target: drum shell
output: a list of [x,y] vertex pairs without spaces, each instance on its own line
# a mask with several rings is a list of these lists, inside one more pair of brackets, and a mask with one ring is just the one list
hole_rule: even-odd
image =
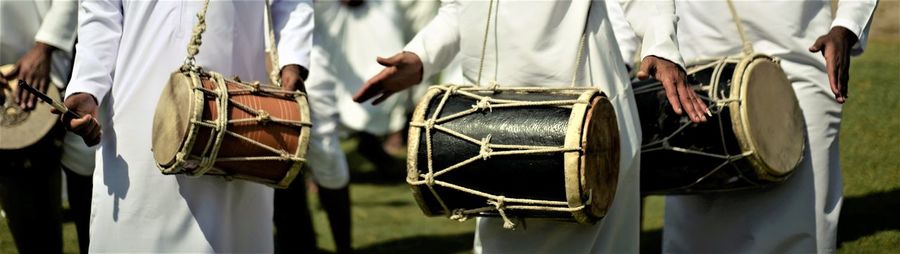
[[[286,188],[299,173],[302,163],[284,157],[305,158],[310,131],[308,126],[293,126],[270,121],[258,120],[257,112],[265,112],[269,119],[281,119],[291,121],[309,121],[309,111],[305,96],[294,97],[265,92],[266,89],[280,90],[280,88],[262,85],[265,89],[256,92],[247,92],[252,85],[233,80],[224,79],[228,101],[225,118],[229,121],[224,130],[231,133],[225,133],[217,145],[215,128],[202,124],[191,124],[184,128],[179,153],[189,151],[185,164],[178,166],[157,157],[158,165],[164,174],[216,175],[262,183],[278,188]],[[219,118],[219,101],[222,97],[215,94],[219,93],[217,83],[207,75],[203,75],[200,82],[205,90],[193,89],[191,97],[202,96],[202,103],[197,104],[192,100],[183,111],[202,111],[192,122],[216,122]],[[218,151],[215,155],[213,167],[207,170],[198,167],[201,157],[210,155],[204,152],[214,146],[219,146]],[[170,80],[170,86],[195,86],[188,75],[176,71]],[[168,117],[160,112],[164,107],[159,105],[153,126],[164,125]],[[154,135],[154,149],[159,148],[157,143],[166,143]],[[267,146],[281,152],[276,152],[259,145]],[[278,157],[284,159],[260,159]]]
[[[492,108],[447,122],[442,126],[475,138],[480,139],[490,135],[490,143],[544,146],[566,146],[568,141],[591,143],[586,140],[591,113],[613,118],[603,125],[616,133],[602,133],[611,137],[606,138],[614,149],[606,148],[596,150],[615,150],[613,156],[603,156],[602,161],[610,167],[590,176],[595,180],[587,180],[583,177],[567,175],[567,170],[584,171],[587,152],[553,153],[495,156],[485,159],[479,159],[465,166],[442,175],[441,180],[482,192],[500,195],[504,197],[561,201],[572,204],[587,202],[592,194],[586,193],[584,181],[590,181],[604,190],[596,198],[606,204],[576,212],[519,210],[505,210],[506,215],[531,218],[545,218],[589,223],[603,217],[614,195],[618,177],[619,138],[614,113],[608,100],[597,91],[577,94],[532,93],[528,94],[509,92],[490,95],[494,98],[514,100],[539,101],[577,99],[587,100],[591,106],[582,109],[545,106],[538,106],[511,108]],[[443,132],[432,130],[431,134],[433,167],[435,171],[451,166],[465,159],[478,156],[481,146]],[[410,128],[409,174],[408,181],[413,181],[428,170],[428,153],[425,129]],[[443,202],[452,210],[484,207],[488,205],[485,198],[439,186],[432,186]],[[410,185],[423,212],[430,216],[448,215],[429,187],[425,185]],[[442,89],[431,89],[415,110],[413,122],[432,116],[443,96]],[[471,108],[477,101],[463,96],[451,95],[443,106],[439,118]],[[479,216],[498,216],[497,211],[484,211]],[[590,145],[581,145],[585,150]]]

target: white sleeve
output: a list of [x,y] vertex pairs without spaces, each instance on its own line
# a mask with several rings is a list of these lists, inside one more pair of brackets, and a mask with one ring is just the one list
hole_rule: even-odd
[[877,4],[877,0],[842,0],[838,2],[835,18],[832,23],[831,27],[840,26],[846,28],[852,32],[858,37],[858,41],[853,47],[852,54],[857,55],[862,53],[867,43],[868,33],[872,20],[873,14]]
[[42,23],[35,36],[35,40],[52,46],[67,53],[71,53],[75,43],[77,22],[78,2],[74,0],[53,0],[51,4],[50,8],[44,17]]
[[421,60],[423,64],[423,80],[427,80],[436,73],[438,73],[450,63],[460,50],[459,17],[459,2],[454,0],[443,0],[437,16],[422,29],[407,45],[403,50],[416,54]]
[[625,16],[637,36],[642,39],[640,55],[642,59],[648,56],[654,56],[666,59],[684,67],[684,62],[679,50],[676,34],[676,26],[678,19],[675,13],[675,6],[673,0],[659,1],[655,0],[651,1],[643,0],[619,0],[623,6],[628,6],[625,10]]
[[81,92],[93,95],[100,103],[111,88],[113,81],[113,75],[122,32],[123,16],[122,2],[118,0],[105,1],[81,0],[78,18],[78,30],[80,37],[76,47],[77,52],[71,80],[66,91],[66,96]]
[[630,66],[634,59],[637,48],[640,43],[640,39],[636,36],[634,31],[630,25],[626,20],[623,8],[618,1],[609,1],[606,3],[608,16],[618,45],[624,62]]
[[310,52],[312,48],[312,43],[314,24],[313,8],[311,0],[275,0],[272,5],[272,16],[278,52],[279,69],[290,64],[296,64],[308,69],[310,65]]

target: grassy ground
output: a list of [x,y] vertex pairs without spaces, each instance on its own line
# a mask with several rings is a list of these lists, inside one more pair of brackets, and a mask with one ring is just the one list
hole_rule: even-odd
[[[840,219],[839,246],[842,253],[891,253],[900,250],[900,153],[900,84],[900,17],[900,1],[883,1],[879,8],[869,47],[865,55],[853,61],[849,102],[844,109],[841,139],[841,159],[843,167],[845,201]],[[422,215],[401,177],[386,179],[375,171],[372,165],[355,153],[348,155],[354,170],[351,191],[353,201],[354,247],[359,253],[470,253],[474,225],[471,221],[462,223],[440,218],[427,218]],[[654,253],[659,251],[662,226],[663,202],[661,197],[649,197],[647,201],[642,236],[642,252]],[[334,250],[324,213],[311,195],[311,203],[319,236],[319,247],[325,250]],[[0,219],[0,253],[15,253],[15,247],[7,230],[5,219]],[[77,253],[73,222],[64,224],[65,253]],[[346,150],[353,151],[356,145],[354,140],[349,140],[343,144]]]

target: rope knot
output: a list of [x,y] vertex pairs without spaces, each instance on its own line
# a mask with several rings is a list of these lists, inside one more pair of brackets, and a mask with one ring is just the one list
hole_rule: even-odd
[[495,80],[491,80],[488,85],[489,85],[489,89],[493,90],[497,90],[499,88],[500,84]]
[[486,109],[491,112],[492,112],[492,106],[490,102],[491,98],[489,97],[482,97],[477,103],[471,106],[474,109],[483,111]]
[[507,216],[505,212],[505,197],[503,196],[499,196],[494,200],[490,200],[489,199],[488,204],[493,205],[500,215],[504,222],[503,227],[506,229],[511,229],[511,230],[515,229],[516,225],[516,224],[511,221]]
[[456,209],[452,211],[452,215],[449,217],[451,220],[455,220],[460,222],[464,222],[469,219],[469,216],[465,214],[465,210],[463,209]]
[[251,89],[251,93],[258,93],[261,89],[261,85],[259,81],[255,81],[250,84]]
[[487,160],[491,155],[492,151],[492,148],[490,148],[490,144],[491,134],[488,134],[486,137],[481,140],[481,146],[479,151],[479,155],[483,160]]
[[435,124],[435,120],[433,119],[429,119],[424,122],[424,127],[427,129],[433,129]]
[[423,177],[426,185],[431,186],[433,186],[434,182],[434,177],[433,172],[430,172],[425,174],[424,173]]
[[259,111],[256,118],[257,121],[262,123],[265,124],[272,120],[270,114],[265,111],[261,110],[259,110]]

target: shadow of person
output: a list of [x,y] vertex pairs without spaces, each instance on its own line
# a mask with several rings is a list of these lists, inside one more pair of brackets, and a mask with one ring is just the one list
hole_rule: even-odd
[[851,242],[866,236],[873,235],[881,231],[900,230],[900,217],[896,216],[898,211],[900,211],[900,188],[896,188],[892,190],[884,192],[872,193],[862,196],[845,198],[841,212],[839,221],[837,241],[838,241],[838,248],[847,242]]
[[467,252],[471,252],[473,245],[474,233],[469,232],[464,233],[445,235],[423,235],[387,241],[374,244],[356,249],[355,253],[361,254],[370,253],[394,253],[398,254],[407,253],[422,253],[426,252],[430,254],[452,253]]
[[[117,136],[115,132],[112,128],[106,128],[102,138],[103,146],[101,150],[102,158],[115,158],[111,160],[105,160],[102,162],[103,184],[107,189],[107,194],[113,196],[113,206],[112,215],[113,221],[119,221],[120,201],[125,199],[128,193],[130,187],[129,166],[125,159],[119,153],[117,147]],[[111,121],[107,121],[108,125],[112,126]]]

